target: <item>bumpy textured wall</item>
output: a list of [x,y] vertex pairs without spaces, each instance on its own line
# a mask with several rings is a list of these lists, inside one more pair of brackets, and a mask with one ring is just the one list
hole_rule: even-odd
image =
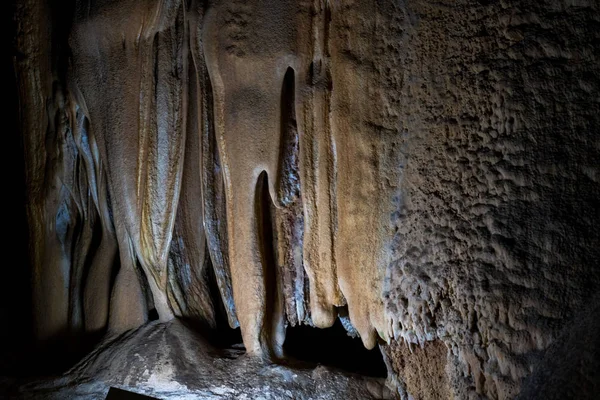
[[351,0],[277,1],[74,1],[72,15],[43,0],[21,0],[18,6],[17,64],[26,155],[37,333],[40,340],[122,331],[139,326],[156,314],[163,322],[179,315],[215,328],[222,307],[230,327],[240,326],[248,352],[269,358],[280,356],[286,326],[304,323],[327,328],[338,318],[370,348],[381,342],[400,395],[418,398],[513,398],[548,347],[599,288],[600,155],[600,8],[595,0],[497,1]]
[[597,291],[600,273],[597,224],[600,217],[598,176],[599,122],[598,4],[593,2],[492,2],[488,5],[463,2],[449,6],[410,1],[401,27],[407,38],[397,49],[402,81],[393,107],[406,134],[408,159],[403,177],[403,206],[391,220],[397,227],[394,261],[387,269],[384,290],[387,312],[393,317],[396,334],[410,343],[439,338],[451,348],[450,359],[458,361],[458,371],[468,372],[467,388],[498,398],[512,397],[540,352],[546,348],[565,323]]

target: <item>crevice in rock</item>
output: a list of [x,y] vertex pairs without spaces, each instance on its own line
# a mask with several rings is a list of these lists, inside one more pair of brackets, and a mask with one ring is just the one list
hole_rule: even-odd
[[282,289],[283,300],[288,323],[293,326],[303,323],[310,323],[309,311],[307,307],[308,291],[308,279],[304,270],[302,249],[304,234],[304,216],[302,207],[301,188],[299,164],[299,136],[295,109],[296,105],[295,70],[289,66],[282,82],[280,125],[281,133],[277,189],[278,203],[284,206],[280,208],[271,207],[271,213],[274,222],[273,229],[274,248],[276,256],[278,281]]
[[286,206],[293,202],[299,197],[300,193],[299,160],[299,144],[295,108],[295,70],[289,66],[283,80],[281,96],[281,142],[279,160],[279,175],[280,179],[277,183],[278,201]]
[[223,348],[227,348],[242,343],[241,331],[239,327],[234,328],[230,327],[228,313],[222,298],[213,266],[208,252],[205,254],[207,266],[205,270],[208,289],[213,303],[216,325],[216,329],[207,337],[216,347]]
[[228,240],[226,229],[227,223],[227,218],[225,210],[225,192],[221,162],[218,151],[218,147],[214,124],[213,93],[211,82],[202,57],[195,57],[200,91],[201,112],[200,125],[202,130],[201,157],[204,226],[207,242],[207,247],[213,267],[213,271],[220,293],[220,299],[227,312],[229,326],[233,328],[240,327],[233,298],[233,292],[231,282],[231,272],[229,263]]
[[150,321],[154,321],[159,319],[159,316],[157,311],[156,308],[153,307],[153,308],[149,310],[148,315],[148,320]]
[[241,332],[239,326],[232,328],[229,323],[229,319],[228,312],[222,298],[216,275],[208,251],[205,254],[203,273],[203,278],[206,282],[206,286],[208,294],[211,299],[214,313],[214,326],[210,326],[200,319],[188,316],[184,316],[180,317],[185,324],[194,331],[199,333],[213,346],[218,349],[229,349],[234,348],[238,349],[243,348]]
[[263,269],[262,274],[266,293],[265,300],[265,315],[264,324],[262,328],[262,333],[265,337],[264,343],[276,343],[278,340],[278,330],[277,326],[281,324],[281,313],[282,315],[280,290],[277,277],[274,243],[273,242],[273,219],[271,211],[271,206],[274,202],[269,193],[268,177],[266,172],[263,171],[258,178],[256,190],[255,210],[255,214],[257,221],[257,235],[259,243]]
[[387,371],[383,357],[378,347],[368,350],[364,347],[360,338],[350,336],[338,318],[331,328],[320,329],[306,325],[300,325],[293,327],[288,327],[283,351],[291,358],[301,361],[318,364],[370,377],[386,377]]
[[149,279],[144,270],[139,260],[136,257],[135,262],[135,270],[144,296],[147,315],[148,320],[152,321],[159,319],[159,315],[157,310],[156,310],[154,298],[152,291],[150,287]]

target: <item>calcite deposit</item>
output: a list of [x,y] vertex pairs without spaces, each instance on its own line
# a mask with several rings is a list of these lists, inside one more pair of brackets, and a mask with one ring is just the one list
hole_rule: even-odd
[[[211,336],[240,327],[247,359],[233,367],[252,375],[274,362],[287,363],[283,347],[287,330],[302,324],[325,330],[338,320],[368,348],[380,348],[388,368],[387,388],[367,391],[358,380],[338,372],[325,380],[350,389],[298,391],[308,398],[385,398],[390,390],[401,399],[509,399],[539,392],[553,373],[574,377],[565,395],[592,399],[598,388],[598,373],[572,362],[551,364],[552,355],[593,365],[598,349],[592,321],[570,337],[569,326],[600,318],[594,297],[600,287],[600,4],[595,0],[439,0],[74,0],[69,2],[18,0],[16,11],[16,68],[24,153],[35,337],[38,345],[103,338],[101,347],[68,375],[69,388],[86,376],[105,385],[144,386],[153,381],[126,358],[110,361],[113,354],[140,346],[146,335],[162,335],[163,344],[148,339],[149,346],[173,346],[172,358],[215,350],[206,345],[174,345],[196,340],[178,320],[184,320]],[[256,381],[231,386],[219,366],[214,373],[226,386],[209,395],[206,376],[196,383],[191,376],[210,356],[198,355],[168,379],[216,398],[258,394],[249,389]],[[164,362],[143,353],[151,372]],[[127,383],[114,377],[117,369],[130,371]],[[295,388],[314,383],[304,374]]]

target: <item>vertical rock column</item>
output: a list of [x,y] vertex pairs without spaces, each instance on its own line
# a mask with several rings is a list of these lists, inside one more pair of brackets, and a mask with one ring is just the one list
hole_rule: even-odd
[[[155,2],[145,5],[124,1],[119,3],[82,1],[77,3],[76,16],[70,42],[73,52],[73,69],[72,82],[79,94],[90,122],[91,129],[98,141],[101,157],[106,167],[121,261],[121,268],[115,282],[111,303],[111,328],[116,331],[132,328],[146,320],[148,314],[146,300],[154,305],[161,321],[173,317],[166,298],[167,278],[167,261],[180,189],[184,156],[187,71],[187,51],[184,41],[184,9],[176,2]],[[152,295],[145,296],[146,281]]]
[[332,87],[329,42],[331,10],[327,1],[317,0],[312,3],[312,16],[309,27],[304,28],[311,33],[306,34],[302,49],[306,58],[303,69],[299,70],[297,74],[298,87],[296,92],[297,102],[298,127],[300,138],[300,170],[304,219],[304,241],[303,254],[304,264],[310,283],[310,305],[312,321],[317,327],[324,328],[332,326],[337,316],[335,308],[346,304],[338,284],[337,269],[334,251],[336,236],[336,178],[337,170],[334,138],[331,133],[330,114],[330,104]]
[[391,244],[396,230],[392,222],[400,207],[400,185],[404,163],[403,146],[403,127],[396,110],[401,94],[397,90],[397,81],[402,74],[394,49],[401,38],[395,27],[393,18],[402,15],[400,9],[391,2],[368,1],[357,3],[342,1],[332,5],[330,31],[332,91],[331,98],[331,128],[332,140],[335,144],[336,174],[335,208],[336,212],[335,260],[339,285],[348,305],[349,316],[367,348],[375,346],[378,337],[388,341],[391,336],[389,323],[385,319],[382,294],[383,278],[391,257]]

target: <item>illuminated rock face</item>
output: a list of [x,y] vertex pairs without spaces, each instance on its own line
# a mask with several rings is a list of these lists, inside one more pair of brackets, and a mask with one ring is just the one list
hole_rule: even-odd
[[[596,2],[461,1],[435,4],[427,1],[161,1],[74,1],[72,24],[65,28],[46,16],[54,9],[43,0],[22,0],[19,6],[18,69],[27,169],[36,326],[39,339],[123,331],[138,327],[156,315],[162,322],[182,316],[214,329],[222,302],[229,326],[240,326],[247,352],[263,358],[281,358],[286,325],[306,324],[329,328],[338,317],[370,347],[383,342],[400,394],[422,398],[467,397],[513,398],[553,340],[599,287],[600,111],[600,11]],[[416,376],[409,363],[422,363],[422,376]],[[405,346],[422,345],[417,353],[407,352]]]

